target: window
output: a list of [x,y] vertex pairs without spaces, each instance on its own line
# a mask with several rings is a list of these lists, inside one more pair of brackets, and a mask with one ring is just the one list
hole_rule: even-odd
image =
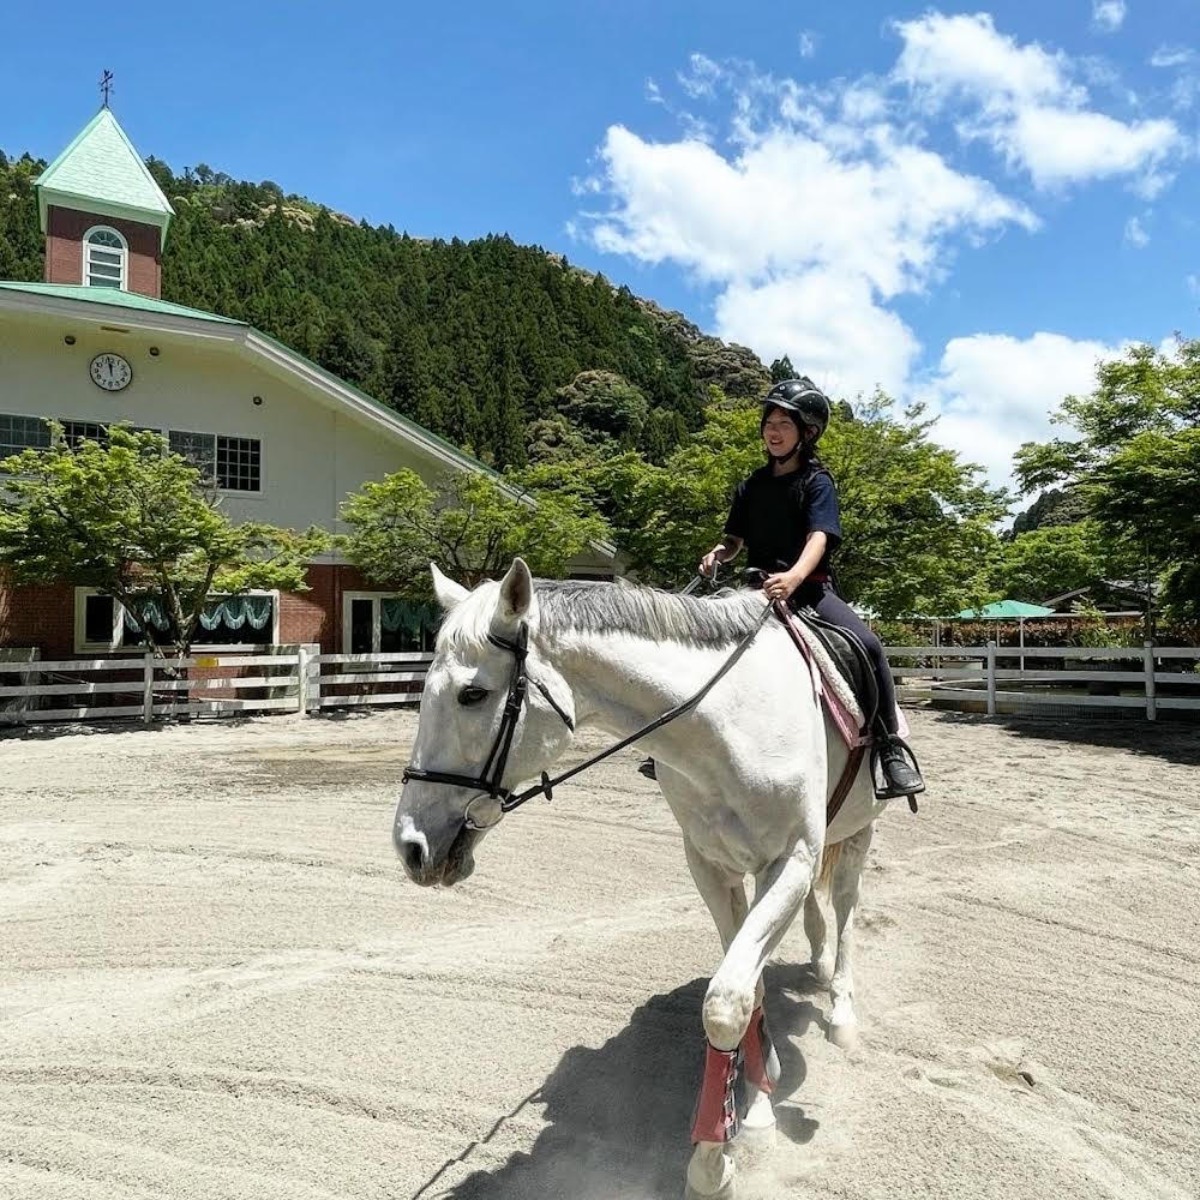
[[127,246],[124,238],[116,230],[106,227],[97,227],[88,231],[84,239],[83,281],[87,286],[111,288],[125,290],[127,285]]
[[207,481],[215,482],[215,440],[213,435],[170,430],[168,438],[169,448],[172,453],[177,454],[199,469]]
[[97,442],[102,446],[107,446],[108,442],[107,426],[99,423],[82,421],[65,420],[61,422],[65,444],[72,449],[76,449],[86,440]]
[[343,623],[343,650],[355,654],[402,652],[432,652],[441,612],[434,605],[414,603],[386,593],[346,592],[344,596]]
[[17,453],[27,448],[48,448],[51,443],[49,426],[44,418],[13,415],[0,414],[0,458]]
[[[193,646],[198,651],[216,649],[242,649],[253,646],[274,644],[278,639],[278,597],[276,593],[257,592],[229,598],[211,597],[193,635]],[[170,623],[159,605],[152,601],[136,616],[112,597],[84,588],[75,588],[75,652],[129,650],[140,648],[146,641],[140,622],[152,624],[161,638],[167,635]]]
[[257,439],[172,430],[169,434],[170,449],[195,464],[214,485],[227,491],[261,492],[261,442]]

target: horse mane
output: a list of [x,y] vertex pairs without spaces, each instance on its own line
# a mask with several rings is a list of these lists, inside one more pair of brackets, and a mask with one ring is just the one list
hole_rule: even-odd
[[[687,596],[620,582],[538,580],[536,586],[539,615],[537,633],[539,637],[573,633],[627,633],[657,641],[669,641],[694,647],[717,648],[733,645],[752,630],[763,612],[760,594],[749,591],[726,591],[709,598]],[[439,642],[462,648],[483,642],[487,637],[499,585],[491,582],[482,584],[446,618],[439,633]]]

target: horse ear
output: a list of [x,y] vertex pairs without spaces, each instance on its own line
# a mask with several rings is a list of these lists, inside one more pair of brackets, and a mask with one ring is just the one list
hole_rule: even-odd
[[442,573],[435,563],[430,562],[430,567],[435,595],[440,606],[444,612],[450,612],[469,595],[468,590]]
[[516,557],[501,583],[499,613],[502,619],[511,622],[516,622],[528,618],[534,605],[534,587],[532,575],[525,561],[521,557]]

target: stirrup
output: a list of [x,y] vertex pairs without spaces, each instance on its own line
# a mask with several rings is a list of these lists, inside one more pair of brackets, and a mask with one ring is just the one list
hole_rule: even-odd
[[[910,810],[915,814],[918,810],[916,795],[925,791],[925,785],[916,755],[906,741],[898,735],[889,733],[878,739],[872,747],[871,758],[871,768],[876,800],[887,800],[906,797]],[[892,783],[884,761],[884,752],[890,749],[898,749],[902,760],[910,767],[916,777],[915,785],[905,787]]]
[[657,776],[654,759],[651,757],[643,761],[637,768],[638,773],[651,780],[657,780]]

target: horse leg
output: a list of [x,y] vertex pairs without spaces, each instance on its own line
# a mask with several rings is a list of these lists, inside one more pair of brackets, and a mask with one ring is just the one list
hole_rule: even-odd
[[[693,1131],[694,1151],[688,1167],[688,1197],[725,1200],[733,1195],[733,1160],[724,1148],[733,1130],[728,1119],[732,1085],[732,1065],[762,998],[762,968],[794,918],[812,882],[812,861],[802,846],[794,855],[776,862],[761,875],[755,902],[727,949],[724,958],[708,987],[702,1016],[708,1041],[705,1078]],[[759,1086],[750,1106],[757,1119],[762,1119],[762,1106],[771,1107],[766,1089]],[[724,1086],[724,1107],[716,1100]]]
[[861,873],[873,837],[873,821],[839,844],[839,854],[833,870],[831,892],[837,927],[837,951],[831,987],[832,1005],[828,1035],[830,1041],[844,1048],[852,1047],[857,1037],[857,1020],[853,1005],[852,959],[854,917],[860,894]]
[[[693,1118],[693,1141],[696,1146],[688,1171],[688,1195],[713,1200],[732,1197],[733,1164],[724,1147],[736,1129],[733,1092],[736,1069],[736,1052],[720,1052],[710,1043],[706,1048],[704,1075]],[[740,879],[731,884],[729,875],[703,858],[685,835],[684,843],[687,862],[694,881],[716,924],[723,951],[727,953],[748,912],[745,888]]]
[[810,889],[804,904],[804,925],[811,949],[811,969],[816,980],[823,986],[829,986],[833,976],[835,950],[828,937],[829,929],[819,896],[823,886],[827,887],[834,860],[840,853],[840,844],[832,846],[826,846],[822,860],[818,885]]

